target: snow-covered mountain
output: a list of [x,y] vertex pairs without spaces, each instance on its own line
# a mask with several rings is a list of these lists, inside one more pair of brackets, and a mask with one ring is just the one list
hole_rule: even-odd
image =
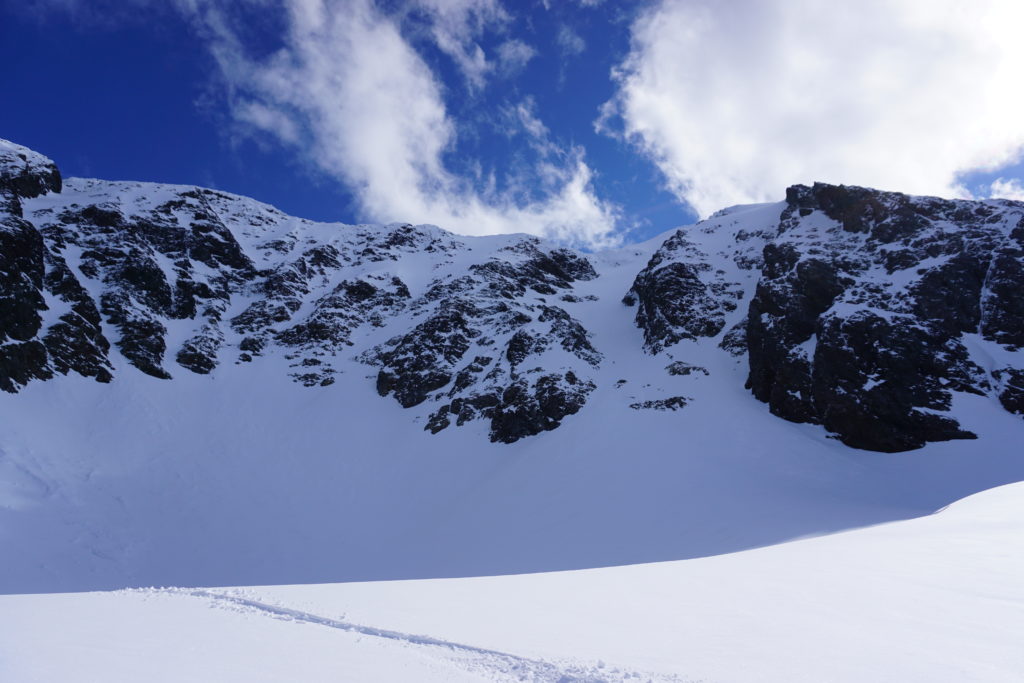
[[[322,224],[291,217],[251,199],[194,187],[62,178],[53,161],[11,142],[0,145],[0,594],[164,586],[241,586],[513,574],[699,558],[928,514],[976,492],[1024,479],[1024,204],[1004,200],[954,201],[831,185],[792,186],[783,202],[732,208],[643,244],[589,254],[522,234],[470,239],[431,226]],[[602,679],[592,662],[578,670],[497,658],[539,674]],[[649,581],[639,569],[604,575],[593,590],[608,591],[618,581]],[[506,647],[499,638],[457,652],[487,658]],[[636,671],[667,670],[656,657],[631,664]],[[436,639],[468,641],[457,629]]]
[[[347,226],[298,220],[252,200],[193,187],[73,179],[64,184],[53,161],[5,141],[0,151],[0,185],[4,193],[3,361],[0,365],[0,388],[12,393],[27,383],[73,372],[104,383],[133,370],[167,381],[182,373],[211,374],[226,364],[268,364],[308,387],[330,387],[358,362],[377,369],[376,390],[424,418],[431,433],[479,419],[489,421],[491,441],[510,442],[554,428],[584,407],[602,368],[616,363],[621,348],[595,345],[594,334],[583,322],[602,299],[622,297],[595,282],[622,254],[587,255],[524,236],[463,239],[432,226]],[[783,204],[731,209],[662,240],[622,298],[644,334],[643,350],[670,361],[667,375],[707,374],[707,368],[689,365],[683,340],[716,343],[749,363],[748,388],[782,418],[823,425],[850,446],[900,452],[934,441],[973,437],[949,412],[955,391],[996,397],[1007,411],[1024,412],[1024,359],[1024,305],[1016,294],[1024,287],[1024,205],[1010,201],[966,202],[913,197],[858,188],[792,186]],[[688,398],[672,396],[637,402],[637,408],[681,409]]]

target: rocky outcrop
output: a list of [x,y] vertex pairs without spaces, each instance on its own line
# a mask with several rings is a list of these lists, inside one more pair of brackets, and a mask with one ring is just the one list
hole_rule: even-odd
[[646,350],[655,353],[682,340],[717,336],[724,328],[727,314],[736,309],[743,292],[739,284],[727,281],[723,271],[713,266],[711,256],[700,250],[681,230],[666,240],[635,279],[633,285],[623,300],[626,305],[638,307],[634,322],[643,330]]
[[[377,389],[410,409],[428,401],[431,431],[477,419],[490,420],[492,440],[508,442],[555,427],[563,418],[578,411],[595,385],[587,376],[602,360],[587,331],[563,306],[591,299],[573,295],[574,284],[598,277],[587,257],[528,237],[511,238],[473,258],[472,249],[453,236],[430,226],[325,226],[293,218],[251,200],[200,188],[70,179],[64,184],[53,162],[8,142],[0,147],[0,343],[0,389],[16,391],[30,381],[73,372],[104,382],[113,380],[122,361],[151,377],[167,380],[182,372],[209,375],[224,363],[270,363],[282,367],[297,382],[310,387],[330,387],[355,355],[378,368]],[[439,270],[415,296],[394,269],[408,270],[409,261],[418,261],[413,272]]]
[[1007,292],[1022,285],[1018,248],[1010,239],[1022,214],[1020,205],[1004,202],[962,202],[818,184],[790,187],[778,237],[765,248],[762,275],[750,305],[746,332],[750,363],[748,388],[777,415],[794,421],[820,423],[850,446],[883,451],[910,450],[931,441],[973,437],[949,413],[955,391],[982,394],[991,391],[992,378],[971,358],[962,335],[981,333],[985,338],[1007,345],[1019,331],[1018,302]]
[[673,396],[663,399],[655,399],[631,403],[630,408],[634,410],[678,411],[684,408],[692,399],[682,396]]
[[979,320],[981,334],[987,339],[1015,350],[1024,349],[1024,296],[1020,296],[1024,286],[1024,218],[1023,216],[998,245],[988,261],[988,267],[982,275],[980,310],[970,310]]
[[380,367],[376,387],[382,396],[392,395],[403,407],[412,407],[429,400],[440,403],[427,420],[426,429],[434,433],[478,419],[490,421],[490,440],[507,443],[557,427],[565,416],[578,412],[595,386],[587,373],[600,364],[602,356],[592,345],[589,332],[563,308],[547,303],[546,296],[562,296],[573,289],[573,283],[593,279],[597,275],[586,258],[563,249],[548,249],[538,240],[529,238],[505,248],[487,261],[470,266],[467,275],[449,277],[434,283],[425,294],[410,304],[411,312],[422,319],[415,327],[362,355],[363,361]]
[[490,436],[492,441],[511,443],[525,437],[556,428],[566,416],[577,413],[585,403],[587,396],[595,387],[593,382],[578,379],[572,371],[561,373],[541,374],[534,379],[520,378],[502,392],[501,399],[491,415]]
[[5,195],[9,198],[33,198],[49,192],[60,192],[62,185],[61,175],[55,163],[42,155],[29,149],[0,138],[0,196]]
[[108,345],[97,327],[98,317],[95,307],[62,260],[50,253],[41,234],[32,223],[24,219],[22,201],[53,191],[61,191],[61,176],[53,162],[27,149],[0,139],[0,390],[13,392],[33,379],[50,379],[55,372],[64,374],[73,369],[103,381],[109,380],[109,365],[104,358]]

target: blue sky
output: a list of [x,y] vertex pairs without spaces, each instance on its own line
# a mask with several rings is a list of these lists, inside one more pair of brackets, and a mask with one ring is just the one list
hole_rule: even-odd
[[34,4],[0,4],[0,79],[7,104],[0,109],[0,135],[55,158],[65,175],[200,184],[254,197],[294,214],[319,220],[432,222],[465,234],[528,231],[591,247],[645,239],[730,204],[779,199],[789,183],[823,180],[950,196],[1024,196],[1020,153],[1024,140],[1024,50],[1013,30],[1024,18],[1016,1],[886,0],[834,4],[741,0],[722,4],[687,0],[608,1],[384,0],[42,0]]

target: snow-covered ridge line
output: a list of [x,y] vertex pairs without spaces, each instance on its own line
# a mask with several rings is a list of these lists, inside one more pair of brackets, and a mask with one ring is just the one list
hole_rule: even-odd
[[[643,332],[643,350],[694,366],[690,345],[708,345],[749,362],[748,388],[779,417],[822,425],[852,447],[888,451],[915,449],[931,441],[974,437],[949,412],[957,391],[991,396],[1010,412],[1024,412],[1024,363],[1016,353],[1024,344],[1024,312],[1015,293],[1024,285],[1024,210],[1021,203],[953,201],[829,185],[790,188],[784,203],[731,208],[637,250],[587,255],[525,235],[461,238],[434,226],[321,224],[294,218],[253,200],[197,187],[74,179],[63,184],[53,162],[6,141],[0,151],[0,183],[5,199],[4,257],[8,262],[0,296],[9,303],[1,332],[0,389],[16,391],[30,381],[74,373],[106,383],[133,369],[164,380],[188,372],[215,377],[233,366],[265,365],[308,387],[325,388],[373,374],[377,394],[393,397],[432,433],[478,421],[487,424],[490,440],[508,443],[555,428],[585,407],[623,351],[594,336],[595,309],[626,327],[632,313],[612,301],[638,306],[632,321]],[[985,366],[971,356],[964,334],[998,345],[1010,362]],[[635,409],[681,409],[689,399],[681,394],[633,401]]]

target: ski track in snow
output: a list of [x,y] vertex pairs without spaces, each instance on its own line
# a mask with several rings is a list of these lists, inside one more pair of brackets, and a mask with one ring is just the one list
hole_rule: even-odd
[[367,626],[322,616],[237,595],[202,589],[174,588],[146,588],[142,589],[129,589],[123,592],[192,597],[211,601],[212,605],[222,608],[235,609],[271,618],[303,624],[311,624],[424,648],[433,648],[443,651],[444,659],[475,674],[480,674],[484,680],[505,681],[521,681],[535,683],[611,683],[639,681],[673,683],[692,683],[692,679],[684,679],[677,676],[654,675],[635,671],[628,671],[603,663],[551,662],[432,637]]

